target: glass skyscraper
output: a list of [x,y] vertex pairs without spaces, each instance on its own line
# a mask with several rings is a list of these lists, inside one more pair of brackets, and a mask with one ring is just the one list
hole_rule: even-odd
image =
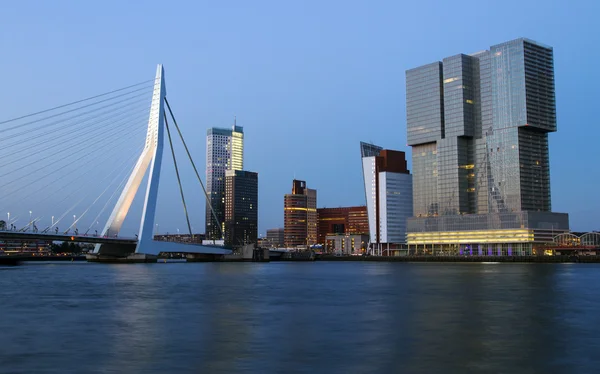
[[[219,240],[224,239],[225,227],[225,198],[226,170],[243,170],[243,165],[244,137],[243,128],[234,124],[231,129],[217,128],[208,129],[207,134],[206,174],[207,188],[207,193],[210,200],[210,205],[207,200],[205,215],[206,235],[206,240]],[[216,214],[219,223],[214,219]],[[214,211],[214,216],[211,210],[211,205]]]
[[[532,251],[531,243],[540,241],[541,230],[568,230],[568,218],[567,214],[549,213],[551,209],[548,143],[548,133],[556,131],[556,116],[553,59],[553,48],[523,38],[492,46],[489,50],[469,55],[461,54],[406,71],[408,144],[412,147],[414,204],[414,218],[409,221],[409,233],[441,232],[479,230],[528,230],[525,251]],[[469,245],[480,245],[481,239],[465,239],[466,233],[460,232],[462,242],[451,240],[452,235],[427,236],[432,240],[421,240],[425,235],[412,235],[413,243],[436,245],[435,241],[455,246],[458,250]],[[500,236],[492,244],[504,244],[502,254],[510,247],[508,237],[515,234],[494,232]]]

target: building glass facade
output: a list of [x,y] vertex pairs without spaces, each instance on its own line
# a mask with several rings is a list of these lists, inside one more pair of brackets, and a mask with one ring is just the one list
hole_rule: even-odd
[[393,243],[402,244],[406,243],[407,219],[412,216],[413,212],[412,205],[413,198],[412,183],[412,176],[408,173],[400,173],[383,171],[379,173],[379,194],[382,198],[379,199],[379,243]]
[[[231,129],[215,128],[208,129],[207,134],[206,173],[206,189],[210,200],[210,204],[207,203],[205,209],[205,231],[207,240],[218,240],[222,239],[225,231],[225,176],[227,170],[243,170],[243,127],[234,125]],[[211,205],[215,213],[219,222],[216,221],[211,209]]]
[[446,58],[438,62],[407,71],[407,135],[412,148],[414,184],[414,214],[416,218],[449,216],[456,217],[473,214],[500,214],[532,211],[551,212],[548,139],[548,133],[556,131],[553,55],[552,48],[522,38],[493,46],[489,50],[469,55],[462,54]]
[[437,216],[439,212],[438,187],[437,181],[438,179],[437,142],[423,144],[412,146],[413,187],[413,214],[418,217],[423,216]]

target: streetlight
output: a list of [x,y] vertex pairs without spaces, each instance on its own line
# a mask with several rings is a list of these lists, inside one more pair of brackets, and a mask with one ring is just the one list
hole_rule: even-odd
[[73,223],[75,231],[76,229],[76,215],[73,215],[74,223]]
[[10,212],[8,212],[7,215],[8,216],[7,225],[10,224]]
[[30,217],[29,225],[31,228],[32,221],[31,223],[32,217],[32,212],[30,209],[29,213]]
[[159,233],[159,224],[155,224],[156,228],[156,235],[160,234]]
[[54,216],[51,217],[52,223],[51,227],[52,226],[54,226]]

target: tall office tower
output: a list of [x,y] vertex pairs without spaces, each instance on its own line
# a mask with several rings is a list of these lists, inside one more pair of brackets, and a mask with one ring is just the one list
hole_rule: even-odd
[[472,252],[475,245],[477,253],[532,253],[536,244],[548,240],[555,231],[568,230],[568,218],[566,214],[551,213],[548,143],[548,133],[556,131],[553,48],[522,38],[493,46],[489,50],[468,55],[461,54],[406,71],[407,107],[407,131],[408,143],[412,148],[414,184],[414,217],[409,223],[409,244],[422,245],[434,249]]
[[[210,204],[206,204],[205,218],[206,226],[206,240],[216,240],[223,239],[225,229],[224,225],[225,215],[225,174],[227,170],[243,170],[243,153],[244,145],[243,141],[244,137],[243,128],[234,124],[231,129],[216,128],[212,128],[207,131],[206,181],[207,192],[210,199]],[[215,214],[222,227],[220,227],[215,219]],[[211,205],[214,211],[214,215],[211,209]]]
[[362,161],[365,189],[367,200],[367,211],[369,226],[370,242],[378,247],[384,244],[406,244],[406,229],[407,219],[412,216],[413,195],[412,178],[408,169],[405,152],[390,150],[380,150],[377,156],[362,157]]
[[230,246],[240,246],[257,242],[258,224],[258,173],[248,171],[232,170],[226,170],[225,215],[225,245]]
[[284,195],[284,240],[286,247],[309,246],[317,243],[317,190],[306,188],[306,181],[293,180],[292,193]]

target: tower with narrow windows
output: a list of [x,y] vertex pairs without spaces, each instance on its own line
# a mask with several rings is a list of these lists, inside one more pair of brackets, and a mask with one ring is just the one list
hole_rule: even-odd
[[[210,200],[210,205],[207,201],[205,214],[206,220],[206,239],[211,240],[219,240],[224,239],[225,229],[225,195],[226,171],[230,170],[234,171],[239,170],[243,170],[244,138],[243,128],[234,124],[231,129],[219,128],[210,128],[207,132],[206,177],[207,193]],[[218,222],[214,219],[216,214]]]

